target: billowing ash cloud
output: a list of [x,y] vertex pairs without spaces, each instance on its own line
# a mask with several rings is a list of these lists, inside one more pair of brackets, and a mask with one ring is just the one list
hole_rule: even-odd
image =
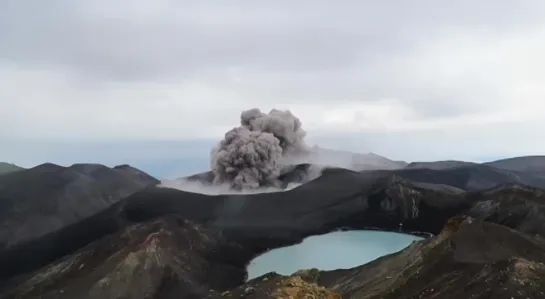
[[241,113],[241,125],[227,132],[224,139],[212,150],[211,167],[215,177],[213,183],[229,183],[232,188],[240,190],[245,189],[254,189],[263,186],[274,185],[283,168],[283,160],[287,157],[304,155],[310,151],[304,140],[305,132],[299,119],[290,112],[273,109],[268,114],[262,113],[259,109],[255,108]]

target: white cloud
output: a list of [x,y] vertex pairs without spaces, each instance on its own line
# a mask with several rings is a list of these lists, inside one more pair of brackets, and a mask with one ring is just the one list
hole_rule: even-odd
[[[290,109],[300,117],[312,140],[332,140],[327,136],[345,136],[345,141],[330,142],[332,147],[343,145],[360,151],[375,150],[381,154],[421,160],[434,156],[458,155],[466,158],[502,154],[523,154],[545,148],[545,143],[536,134],[545,123],[541,114],[545,109],[545,22],[541,17],[545,11],[543,2],[484,1],[478,5],[465,0],[446,5],[433,1],[417,1],[393,7],[373,2],[351,1],[342,5],[324,1],[298,3],[278,1],[264,6],[243,0],[227,6],[218,2],[133,1],[129,7],[125,1],[68,2],[57,0],[51,6],[65,12],[55,19],[49,8],[33,9],[33,1],[9,2],[0,17],[0,60],[0,137],[62,141],[100,141],[117,139],[140,140],[217,139],[228,129],[236,124],[241,110],[253,107]],[[418,141],[419,146],[399,145]]]

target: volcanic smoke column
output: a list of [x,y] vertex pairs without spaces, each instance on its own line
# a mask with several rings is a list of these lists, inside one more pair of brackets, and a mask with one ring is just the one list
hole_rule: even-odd
[[214,183],[229,183],[233,189],[254,189],[261,186],[274,184],[284,167],[283,160],[287,157],[292,157],[308,153],[309,149],[304,140],[306,133],[302,128],[301,121],[289,111],[284,111],[273,109],[268,114],[262,113],[259,109],[255,108],[241,113],[241,125],[227,132],[223,140],[211,152],[211,168],[215,176]]

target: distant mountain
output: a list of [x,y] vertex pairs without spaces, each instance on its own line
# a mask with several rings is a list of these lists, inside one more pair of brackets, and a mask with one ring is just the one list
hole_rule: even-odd
[[408,164],[405,168],[408,169],[429,169],[436,170],[449,169],[464,166],[477,165],[477,163],[469,162],[454,160],[444,160],[444,161],[422,162],[412,162]]
[[368,170],[391,170],[405,168],[408,162],[391,160],[385,157],[372,153],[363,154],[344,151],[327,149],[316,146],[314,146],[310,155],[308,163],[315,164],[320,164],[345,168],[357,171]]
[[159,181],[140,170],[124,165],[111,168],[98,164],[75,164],[69,167],[64,167],[50,163],[46,163],[30,169],[13,172],[0,176],[0,249],[52,232],[96,213],[109,207],[123,198],[149,186],[156,185]]
[[406,179],[417,182],[438,184],[447,185],[461,189],[470,191],[487,189],[495,187],[499,185],[514,184],[526,185],[541,188],[545,188],[545,177],[530,173],[518,172],[497,168],[486,165],[469,163],[458,167],[440,169],[420,168],[407,168],[388,172],[388,173],[397,175]]
[[356,170],[372,169],[385,169],[390,170],[401,169],[407,166],[409,164],[404,161],[399,161],[391,160],[385,157],[372,153],[366,154],[354,154],[354,158],[353,162]]
[[520,172],[540,172],[545,173],[545,156],[520,156],[522,157],[517,157],[493,161],[482,164],[502,169]]
[[[395,175],[419,183],[441,185],[445,188],[454,188],[460,190],[482,190],[506,184],[518,184],[531,186],[539,188],[545,188],[545,156],[537,156],[519,157],[480,164],[472,162],[453,160],[426,162],[413,162],[409,164],[401,161],[394,161],[372,153],[362,154],[318,148],[314,148],[314,155],[310,161],[312,163],[344,168],[362,172],[375,176],[388,175]],[[210,183],[214,176],[209,172],[203,172],[185,178],[189,180]],[[290,183],[292,174],[290,173],[286,180]]]
[[[404,168],[392,169],[374,169],[371,167],[365,170],[359,172],[370,178],[375,178],[387,176],[396,176],[421,184],[429,189],[429,184],[433,184],[435,188],[457,192],[464,190],[473,191],[489,189],[501,185],[515,184],[522,185],[526,185],[539,188],[545,188],[545,176],[537,173],[513,171],[476,163],[457,161],[440,161],[434,162],[413,163]],[[203,172],[184,178],[191,181],[198,181],[205,184],[211,184],[214,175],[210,172]],[[302,176],[300,173],[308,168],[308,164],[300,164],[305,167],[287,173],[281,178],[285,183],[298,182],[297,178]],[[384,167],[391,164],[375,164],[374,167]]]
[[12,172],[17,171],[23,170],[25,169],[14,164],[4,162],[0,162],[0,175],[3,174]]
[[[311,164],[349,169],[354,171],[375,170],[394,170],[406,168],[407,163],[403,161],[394,161],[374,153],[362,154],[345,151],[326,149],[314,146],[310,155],[288,161],[293,163],[294,167],[286,170],[279,179],[285,183],[289,183],[298,182],[297,177],[301,176],[301,168],[308,168]],[[205,171],[182,177],[177,179],[185,179],[191,181],[198,181],[202,183],[208,184],[212,183],[214,176],[211,171]]]
[[[56,298],[60,299],[147,298],[163,299],[170,298],[382,298],[396,299],[417,298],[543,298],[545,270],[545,225],[545,192],[541,190],[519,186],[507,186],[479,192],[466,192],[443,185],[417,183],[398,178],[403,176],[446,184],[458,185],[467,189],[510,180],[525,180],[512,172],[483,165],[472,165],[440,170],[421,169],[379,170],[359,172],[329,168],[317,179],[286,192],[210,196],[166,188],[151,187],[136,193],[97,214],[26,244],[0,252],[0,298]],[[256,257],[272,249],[299,244],[307,237],[343,230],[371,230],[411,233],[424,238],[395,253],[387,254],[363,265],[331,271],[305,268],[289,276],[272,272],[248,281],[247,265]],[[110,174],[117,171],[94,165],[79,165],[68,169],[45,164],[25,188],[42,187],[42,172],[47,171],[52,184],[61,178],[82,174],[85,179],[100,179],[101,173]],[[319,250],[321,244],[309,245]],[[303,253],[292,257],[307,257]]]
[[516,157],[504,159],[483,163],[478,163],[455,160],[450,160],[426,162],[412,162],[407,165],[405,169],[425,169],[440,170],[475,165],[482,165],[515,172],[534,173],[543,173],[545,176],[545,156],[519,156],[521,157]]

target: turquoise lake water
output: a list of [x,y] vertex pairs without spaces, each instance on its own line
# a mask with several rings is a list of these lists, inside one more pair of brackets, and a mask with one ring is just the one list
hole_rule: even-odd
[[339,231],[306,238],[301,244],[275,249],[256,257],[247,267],[248,280],[273,271],[283,275],[289,275],[301,269],[317,268],[321,270],[349,269],[369,262],[379,257],[399,251],[407,247],[414,241],[422,240],[422,238],[413,235],[390,232],[372,231]]

